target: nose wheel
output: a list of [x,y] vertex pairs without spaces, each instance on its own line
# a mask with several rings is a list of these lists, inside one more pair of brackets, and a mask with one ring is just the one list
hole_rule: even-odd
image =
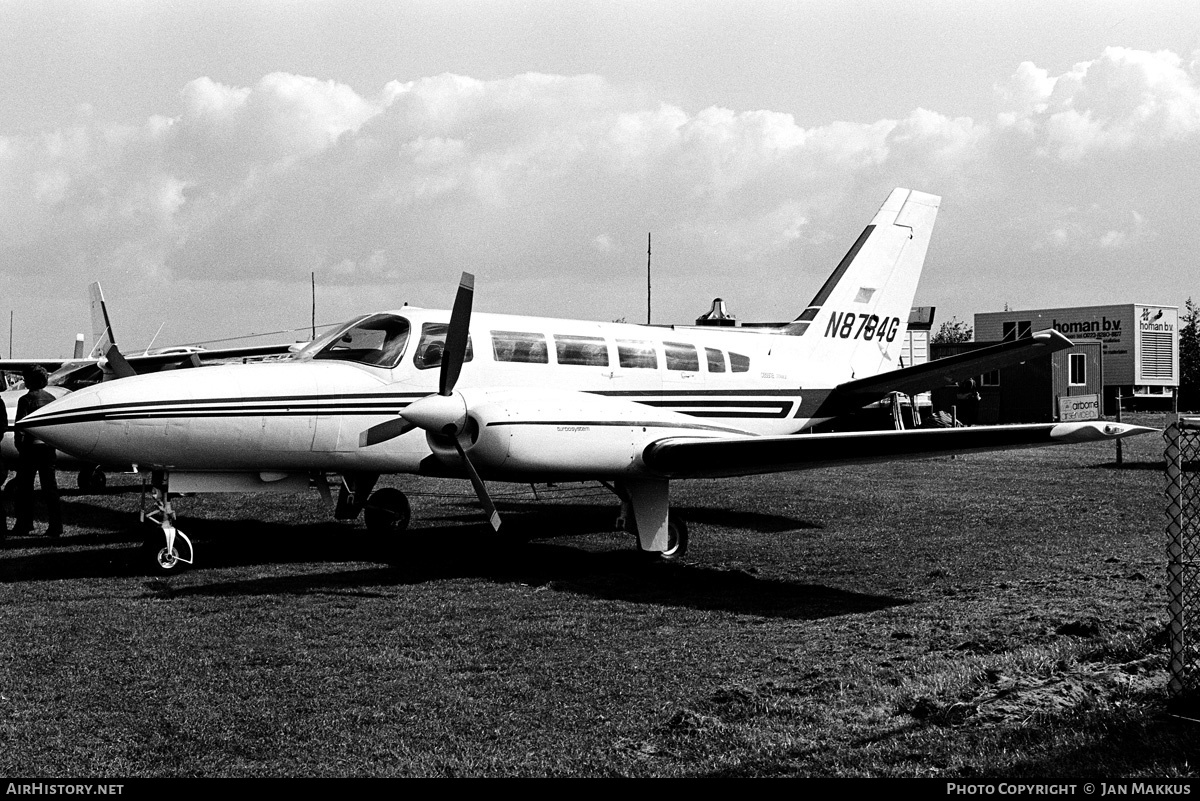
[[181,571],[194,563],[193,547],[189,538],[175,527],[176,514],[170,502],[166,475],[155,473],[151,481],[150,503],[152,507],[148,512],[145,507],[147,498],[144,486],[143,491],[141,517],[142,521],[148,520],[158,525],[161,530],[161,537],[154,534],[149,535],[143,547],[148,568],[154,575],[169,575]]

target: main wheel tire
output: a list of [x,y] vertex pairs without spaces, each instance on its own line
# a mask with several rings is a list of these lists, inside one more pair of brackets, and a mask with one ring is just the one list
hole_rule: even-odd
[[403,534],[407,529],[411,520],[411,507],[406,495],[396,488],[383,488],[371,493],[364,507],[364,521],[368,532],[374,535],[385,536]]
[[686,554],[688,545],[688,531],[686,522],[681,516],[673,515],[668,521],[668,548],[661,553],[661,558],[665,560],[680,559]]
[[103,470],[99,466],[92,468],[85,468],[78,473],[77,480],[77,485],[81,491],[91,493],[101,492],[107,487],[107,477]]

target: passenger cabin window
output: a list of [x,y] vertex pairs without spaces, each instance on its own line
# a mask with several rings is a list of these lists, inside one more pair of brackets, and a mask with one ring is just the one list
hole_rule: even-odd
[[[440,323],[423,323],[420,339],[414,352],[413,360],[415,366],[419,369],[427,369],[441,366],[448,329],[448,324]],[[473,360],[473,348],[471,339],[468,334],[467,344],[464,361],[468,362]]]
[[672,371],[699,371],[699,359],[696,347],[685,343],[664,342],[664,348],[666,356],[666,369]]
[[707,365],[709,373],[722,373],[726,371],[724,353],[720,350],[709,348],[705,348],[707,360]]
[[553,338],[555,343],[557,362],[562,365],[609,366],[608,348],[605,340],[600,337],[555,334]]
[[548,363],[548,354],[546,341],[544,335],[535,333],[504,331],[491,331],[494,357],[496,361],[503,362]]
[[744,355],[730,352],[729,357],[730,361],[731,371],[735,373],[742,372],[748,372],[750,367],[750,358]]
[[617,340],[618,356],[619,365],[624,368],[645,369],[657,369],[657,355],[653,343],[644,341],[624,340]]
[[390,315],[372,315],[317,340],[301,351],[299,358],[306,356],[318,360],[341,360],[394,369],[402,357],[409,337],[410,325],[406,319]]

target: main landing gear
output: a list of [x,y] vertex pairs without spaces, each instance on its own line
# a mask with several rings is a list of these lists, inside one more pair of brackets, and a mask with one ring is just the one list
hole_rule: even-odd
[[157,575],[167,575],[179,572],[194,562],[194,553],[190,539],[175,527],[176,514],[169,500],[168,477],[166,471],[154,471],[151,476],[149,497],[152,508],[146,511],[147,494],[145,484],[143,489],[140,518],[143,522],[149,519],[161,528],[161,537],[156,533],[148,534],[143,547],[151,571]]
[[387,537],[404,534],[411,521],[411,506],[406,495],[399,489],[387,487],[372,491],[379,477],[377,474],[346,474],[339,489],[335,510],[335,520],[354,520],[362,512],[367,530],[373,536]]
[[77,475],[77,485],[80,490],[86,493],[98,493],[103,491],[107,485],[107,479],[104,470],[98,466],[89,466],[80,470]]
[[665,560],[679,559],[686,554],[688,546],[688,530],[686,521],[680,512],[669,512],[669,486],[667,480],[653,479],[628,479],[619,481],[613,485],[603,484],[621,498],[621,508],[617,520],[617,528],[632,532],[637,537],[639,549],[650,556]]

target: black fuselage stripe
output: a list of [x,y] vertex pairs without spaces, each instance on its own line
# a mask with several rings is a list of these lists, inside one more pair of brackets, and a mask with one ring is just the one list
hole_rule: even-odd
[[675,430],[694,430],[711,431],[743,435],[754,436],[752,432],[728,427],[658,421],[641,421],[635,420],[627,421],[605,420],[532,420],[528,421],[499,421],[488,423],[486,427],[546,427],[583,428],[594,427],[665,428]]
[[[264,417],[331,416],[339,415],[367,416],[400,412],[416,399],[426,397],[428,393],[408,393],[400,395],[340,396],[333,395],[235,399],[223,398],[130,402],[79,410],[51,411],[29,421],[37,427],[87,422],[114,422],[139,420],[195,418],[200,419]],[[765,419],[786,418],[794,407],[809,406],[790,399],[754,400],[750,394],[731,398],[732,393],[648,393],[620,393],[641,405],[675,411],[692,417]],[[784,394],[777,391],[769,391],[759,396]],[[800,416],[801,409],[797,408],[795,416]],[[328,401],[343,401],[331,405]]]

